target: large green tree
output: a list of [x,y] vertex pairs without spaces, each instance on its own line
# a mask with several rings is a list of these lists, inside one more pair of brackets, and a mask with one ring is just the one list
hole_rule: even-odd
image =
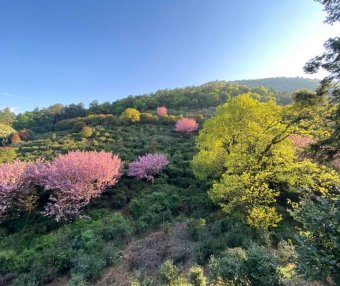
[[261,102],[253,98],[252,94],[248,93],[228,100],[225,104],[217,108],[216,115],[205,123],[197,139],[198,154],[194,156],[192,163],[194,173],[199,179],[212,181],[212,187],[209,192],[210,198],[221,206],[227,213],[236,215],[250,225],[257,228],[266,228],[274,226],[281,220],[281,216],[277,210],[278,198],[284,203],[291,193],[311,192],[326,195],[335,185],[339,185],[339,177],[335,171],[317,165],[308,160],[298,161],[295,155],[289,136],[299,129],[299,124],[308,125],[304,122],[310,115],[306,107],[301,107],[300,103],[293,106],[281,107],[273,101]]

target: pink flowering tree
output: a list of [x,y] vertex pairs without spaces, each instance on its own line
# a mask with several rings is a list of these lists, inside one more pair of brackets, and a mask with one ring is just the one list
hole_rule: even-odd
[[157,107],[157,114],[159,117],[163,117],[167,115],[168,111],[166,107],[164,106],[159,106],[161,107]]
[[198,124],[195,119],[191,118],[181,118],[183,119],[179,119],[176,123],[175,129],[177,132],[184,133],[191,133],[197,130],[198,128]]
[[41,185],[42,187],[45,176],[44,170],[46,169],[46,163],[42,160],[37,160],[33,162],[26,162],[16,161],[0,165],[0,217],[3,217],[7,215],[9,210],[15,210],[15,213],[18,214],[23,211],[30,212],[35,208],[38,200],[37,189],[36,187]]
[[[316,141],[306,136],[295,134],[289,135],[289,139],[293,142],[295,150],[299,158],[303,158],[307,156],[304,153],[304,151],[309,148],[308,147],[314,143]],[[340,169],[340,153],[335,154],[333,160],[329,162],[324,160],[325,155],[324,155],[329,147],[325,146],[318,152],[314,158],[321,162],[322,162],[328,166],[332,167],[338,171],[339,173]]]
[[289,136],[289,139],[294,143],[294,147],[299,150],[302,150],[308,148],[309,145],[315,142],[314,140],[306,136],[301,135],[297,134],[293,134]]
[[28,164],[25,162],[16,161],[9,163],[7,163],[0,165],[0,217],[5,216],[9,209],[13,207],[14,202],[24,183],[25,172]]
[[60,155],[50,163],[43,164],[36,166],[36,178],[38,178],[39,184],[43,185],[44,189],[52,192],[49,202],[45,208],[44,214],[48,216],[54,216],[58,222],[62,218],[66,218],[78,215],[81,208],[87,205],[92,198],[97,197],[104,191],[106,187],[114,185],[117,181],[120,175],[120,171],[122,163],[119,157],[110,153],[104,151],[100,152],[93,151],[89,152],[74,151],[64,155]]
[[315,141],[309,137],[297,134],[293,134],[288,137],[288,138],[293,144],[296,154],[299,157],[297,158],[303,159],[307,157],[306,151],[310,145],[314,143]]
[[139,156],[137,160],[134,161],[129,164],[128,175],[129,176],[136,177],[138,181],[139,180],[145,179],[148,181],[154,182],[154,176],[158,174],[163,168],[167,166],[169,162],[167,158],[164,154],[160,154],[154,153],[156,154],[147,154],[143,156]]

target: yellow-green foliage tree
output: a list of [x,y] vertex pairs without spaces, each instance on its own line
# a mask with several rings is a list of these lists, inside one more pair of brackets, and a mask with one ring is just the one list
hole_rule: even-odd
[[133,123],[141,121],[140,120],[140,113],[137,109],[133,108],[127,108],[122,114],[121,116],[124,121],[133,122]]
[[197,178],[212,181],[212,187],[209,192],[210,198],[221,206],[225,212],[237,215],[244,221],[253,227],[262,228],[275,227],[282,218],[281,214],[277,211],[277,197],[288,199],[290,193],[313,192],[320,194],[327,194],[334,186],[339,185],[339,177],[336,172],[323,166],[319,166],[307,160],[297,161],[292,144],[288,136],[296,131],[298,119],[292,115],[289,121],[285,120],[287,113],[284,107],[278,106],[274,101],[260,102],[254,98],[251,93],[229,99],[224,105],[217,107],[216,115],[205,123],[197,139],[198,154],[194,156],[192,163],[193,171]]
[[93,133],[93,129],[92,128],[88,126],[84,126],[81,131],[81,136],[84,138],[88,138],[92,137]]
[[0,144],[5,145],[9,143],[10,143],[10,137],[11,135],[16,133],[16,130],[11,127],[11,126],[3,124],[0,123]]
[[16,153],[16,149],[13,147],[0,147],[0,164],[3,163],[7,163],[12,161],[16,158],[17,154]]
[[10,125],[0,124],[0,138],[4,138],[8,137],[12,134],[16,133],[16,130],[9,126]]

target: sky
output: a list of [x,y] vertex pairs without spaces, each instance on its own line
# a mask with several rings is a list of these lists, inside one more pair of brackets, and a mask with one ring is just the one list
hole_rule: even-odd
[[339,34],[340,26],[322,23],[326,15],[321,4],[311,0],[246,0],[240,1],[220,0],[49,0],[0,0],[0,108],[11,107],[16,113],[58,103],[66,104],[82,102],[86,105],[94,100],[111,102],[124,97],[152,92],[162,89],[196,85],[215,80],[240,80],[282,76],[291,77],[299,76],[320,78],[324,75],[305,75],[302,68],[305,62],[323,51],[323,43],[330,37]]

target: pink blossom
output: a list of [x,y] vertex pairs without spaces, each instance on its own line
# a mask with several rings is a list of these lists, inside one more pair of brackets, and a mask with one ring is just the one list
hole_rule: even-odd
[[88,204],[91,198],[98,197],[104,190],[107,186],[111,186],[115,184],[120,176],[121,162],[119,157],[107,152],[97,152],[93,151],[89,152],[74,151],[64,155],[60,155],[50,163],[37,165],[35,170],[38,178],[39,184],[43,185],[45,190],[51,190],[52,194],[50,198],[51,202],[45,207],[44,215],[53,216],[58,220],[64,217],[73,216],[78,214],[80,209]]
[[135,177],[139,180],[145,179],[152,182],[154,181],[154,175],[157,175],[164,167],[168,165],[169,162],[167,158],[164,154],[159,154],[155,153],[157,154],[147,154],[143,156],[139,156],[137,160],[134,161],[129,164],[128,175],[134,177]]
[[168,112],[167,108],[164,106],[159,106],[161,107],[157,107],[157,115],[160,117],[166,116]]
[[10,207],[12,207],[13,202],[22,185],[24,181],[24,176],[26,168],[28,164],[25,162],[16,161],[0,165],[0,217],[4,215]]
[[183,119],[179,119],[176,123],[176,128],[174,129],[178,132],[185,133],[191,133],[197,130],[198,128],[198,124],[195,119],[191,118],[181,118]]
[[293,134],[289,136],[289,139],[294,143],[294,147],[299,151],[301,151],[306,148],[311,144],[315,142],[314,140],[306,136],[295,134]]

